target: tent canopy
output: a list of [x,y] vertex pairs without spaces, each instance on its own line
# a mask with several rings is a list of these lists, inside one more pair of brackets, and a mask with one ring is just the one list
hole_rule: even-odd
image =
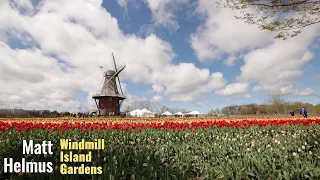
[[175,113],[175,115],[183,115],[183,113],[182,112],[179,112]]
[[150,117],[154,116],[154,113],[145,108],[141,110],[137,109],[130,112],[131,117],[132,116],[143,117]]
[[141,114],[140,110],[141,111],[140,109],[137,109],[130,112],[131,117],[132,116],[137,116]]
[[173,115],[169,112],[167,111],[163,113],[161,114],[163,115]]
[[198,115],[203,114],[197,111],[192,111],[186,114],[191,115]]
[[148,114],[152,113],[152,112],[145,108],[140,111],[140,112],[144,114],[144,113],[148,113]]

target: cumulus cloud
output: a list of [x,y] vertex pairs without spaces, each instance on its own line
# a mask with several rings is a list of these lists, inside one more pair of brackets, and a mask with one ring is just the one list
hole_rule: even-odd
[[[272,34],[267,32],[261,31],[258,27],[247,24],[243,21],[235,19],[235,16],[240,12],[232,11],[229,9],[222,9],[216,8],[216,1],[208,0],[199,0],[197,9],[196,10],[199,14],[205,17],[204,23],[200,25],[198,29],[190,37],[190,41],[191,45],[200,61],[214,60],[219,59],[225,54],[237,54],[243,51],[252,49],[263,46],[269,43],[272,38]],[[226,61],[227,66],[228,65],[232,64],[235,58],[231,56],[229,60]]]
[[190,1],[188,0],[145,0],[152,13],[153,19],[156,25],[159,25],[169,29],[173,31],[176,31],[179,27],[177,20],[178,17],[174,14],[174,11],[182,5]]
[[[8,103],[13,107],[36,109],[46,108],[55,108],[59,110],[74,110],[84,106],[75,98],[81,91],[88,94],[86,105],[90,108],[94,108],[95,104],[91,97],[98,89],[104,71],[114,68],[111,52],[114,52],[116,61],[119,68],[126,64],[126,68],[120,75],[120,80],[127,80],[137,83],[144,83],[152,85],[155,93],[153,101],[160,101],[164,95],[176,100],[184,101],[184,94],[192,94],[187,100],[192,101],[200,94],[209,92],[219,87],[223,88],[225,84],[222,73],[210,73],[208,69],[200,69],[189,63],[181,63],[174,66],[171,62],[175,56],[170,44],[153,34],[148,35],[145,39],[131,34],[126,34],[119,28],[117,20],[101,6],[102,0],[84,0],[66,1],[62,0],[52,1],[45,1],[32,7],[34,14],[23,14],[21,8],[10,5],[9,0],[2,0],[0,4],[0,16],[5,17],[0,19],[0,56],[1,62],[0,81],[3,85],[0,92],[6,98],[0,102],[0,106],[7,107]],[[14,48],[11,43],[12,39],[25,43],[25,48]],[[127,92],[128,98],[123,105],[137,98]],[[101,76],[92,76],[99,73]],[[125,83],[122,88],[126,89]],[[98,66],[103,66],[102,70]],[[151,5],[157,7],[159,5]]]
[[207,83],[198,85],[193,87],[192,91],[188,91],[183,93],[177,94],[173,94],[171,95],[171,99],[172,101],[176,101],[191,102],[199,96],[200,94],[213,92],[213,91],[221,89],[225,87],[227,83],[223,76],[224,75],[220,72],[214,72],[216,73],[212,73]]
[[117,0],[117,3],[122,7],[126,7],[128,3],[128,0]]
[[232,66],[235,62],[237,60],[237,56],[233,55],[231,55],[226,59],[224,60],[224,64],[228,66]]
[[202,107],[210,105],[208,104],[210,103],[206,101],[204,102],[196,102],[195,105]]
[[155,84],[151,86],[153,87],[152,88],[155,93],[159,94],[163,94],[164,93],[164,89],[163,85]]
[[309,45],[314,37],[316,37],[319,30],[319,26],[309,28],[299,36],[289,39],[285,41],[281,40],[274,40],[274,42],[268,46],[258,49],[252,51],[247,54],[244,59],[244,64],[241,68],[241,74],[238,78],[238,80],[243,81],[250,81],[258,84],[254,87],[254,91],[265,90],[272,91],[276,91],[280,90],[280,88],[289,86],[295,80],[303,74],[301,67],[308,62],[312,60],[313,56],[312,52],[308,48]]
[[225,88],[215,91],[216,94],[221,95],[235,95],[247,93],[249,85],[248,83],[234,83],[227,85]]
[[162,100],[164,98],[161,96],[153,96],[151,100],[153,102],[158,102]]
[[[262,31],[256,26],[247,24],[242,20],[238,20],[234,17],[239,12],[228,9],[222,9],[216,8],[216,1],[206,0],[199,0],[196,12],[204,17],[204,21],[190,37],[190,43],[200,61],[216,60],[226,56],[223,63],[227,66],[233,65],[236,60],[242,58],[244,59],[244,64],[241,68],[241,73],[236,79],[241,83],[249,83],[254,82],[256,85],[253,90],[258,91],[264,90],[271,91],[279,91],[282,87],[286,87],[292,84],[292,82],[302,75],[303,71],[301,69],[303,65],[311,61],[313,57],[312,53],[309,49],[313,42],[319,35],[320,25],[314,25],[306,28],[304,32],[298,36],[285,41],[281,40],[277,40],[273,38],[274,34],[267,31]],[[228,94],[227,91],[219,90],[220,94]],[[308,94],[307,92],[300,95]],[[312,91],[308,90],[309,94]]]
[[298,85],[295,89],[292,85],[290,85],[286,87],[282,87],[280,90],[281,94],[285,95],[300,96],[308,96],[314,94],[314,91],[310,88],[308,88],[302,89],[302,87],[298,87]]

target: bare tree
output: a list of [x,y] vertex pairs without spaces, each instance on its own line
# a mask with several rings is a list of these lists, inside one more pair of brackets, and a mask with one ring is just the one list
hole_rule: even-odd
[[273,92],[271,93],[269,93],[267,98],[267,102],[274,106],[277,113],[283,112],[283,107],[285,103],[285,99],[284,101],[283,96],[281,93]]
[[145,108],[151,111],[157,110],[156,109],[160,106],[156,103],[148,100],[137,100],[139,101],[135,101],[130,104],[131,110],[139,109],[143,109]]
[[210,109],[207,113],[208,116],[218,116],[220,113],[220,109],[218,108],[214,109]]
[[240,10],[241,15],[235,17],[239,19],[245,20],[248,24],[252,24],[259,25],[260,29],[264,30],[275,31],[279,32],[275,38],[287,39],[288,37],[292,37],[296,36],[301,33],[302,29],[306,27],[320,22],[320,0],[217,0],[218,7],[225,8],[230,8],[233,10]]

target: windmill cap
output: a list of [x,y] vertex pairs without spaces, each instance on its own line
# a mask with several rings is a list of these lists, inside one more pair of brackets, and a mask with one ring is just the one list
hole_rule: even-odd
[[105,75],[110,76],[114,75],[115,73],[115,71],[113,70],[108,70],[105,74]]

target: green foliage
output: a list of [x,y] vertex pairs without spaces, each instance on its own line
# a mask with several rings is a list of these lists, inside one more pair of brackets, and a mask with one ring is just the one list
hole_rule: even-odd
[[273,1],[267,0],[217,0],[218,7],[224,8],[228,8],[238,11],[237,19],[242,19],[249,24],[254,24],[259,26],[262,30],[266,30],[278,32],[275,38],[287,39],[288,37],[292,37],[296,36],[301,33],[302,29],[311,25],[316,24],[320,22],[320,0],[271,0]]
[[[187,131],[179,132],[172,130],[168,131],[149,129],[140,131],[89,131],[85,134],[80,130],[70,130],[62,134],[58,131],[52,132],[37,130],[18,133],[14,130],[0,133],[0,159],[13,156],[15,161],[21,161],[22,156],[28,160],[43,161],[52,161],[56,167],[54,174],[33,174],[11,175],[2,173],[0,177],[16,179],[115,179],[211,179],[320,179],[320,146],[314,141],[319,141],[320,133],[320,126],[300,126],[252,127],[248,129],[224,128],[216,128],[196,129],[196,132]],[[105,139],[106,149],[102,151],[92,151],[94,164],[103,166],[103,175],[94,176],[88,175],[59,175],[59,142],[60,138],[82,139],[91,140],[97,138]],[[45,157],[41,155],[22,155],[22,139],[32,140],[39,143],[45,140],[51,140],[54,145],[53,148],[54,154]],[[3,169],[3,162],[0,162],[0,169]]]
[[[295,112],[296,115],[298,115],[300,111],[302,106],[306,107],[309,114],[317,115],[320,114],[320,104],[316,105],[300,102],[286,102],[280,99],[280,100],[275,99],[269,102],[271,103],[267,104],[253,104],[237,105],[233,105],[227,106],[221,109],[221,112],[226,115],[262,115],[277,114],[281,114],[290,115],[289,112]],[[209,114],[210,115],[214,115],[210,109]]]

